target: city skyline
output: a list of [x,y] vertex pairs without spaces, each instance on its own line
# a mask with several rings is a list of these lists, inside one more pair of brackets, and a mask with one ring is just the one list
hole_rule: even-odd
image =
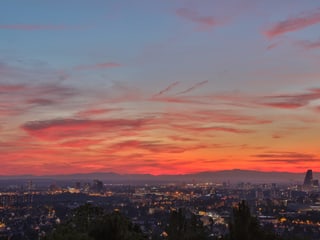
[[319,82],[320,38],[320,4],[313,1],[274,1],[258,2],[249,0],[235,1],[141,1],[69,1],[65,2],[32,0],[27,2],[6,0],[1,3],[0,14],[0,133],[1,175],[32,174],[36,175],[98,172],[166,174],[182,174],[233,169],[244,169],[261,171],[304,172],[309,169],[320,173],[319,161],[320,155],[317,141],[320,128],[320,86]]

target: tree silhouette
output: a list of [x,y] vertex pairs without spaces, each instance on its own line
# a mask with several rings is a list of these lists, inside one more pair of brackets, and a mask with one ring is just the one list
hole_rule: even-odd
[[257,218],[251,215],[250,210],[245,201],[243,201],[238,204],[238,207],[233,208],[233,213],[229,225],[229,229],[230,233],[229,238],[231,240],[276,240],[280,238],[271,232],[264,231],[260,226],[259,222]]
[[139,227],[135,225],[128,219],[118,212],[106,214],[102,208],[96,207],[89,204],[80,207],[75,210],[73,216],[63,224],[62,224],[55,230],[44,239],[49,240],[116,240],[142,240],[146,238],[142,233]]
[[130,221],[118,212],[114,212],[114,213],[106,215],[99,217],[89,229],[89,236],[96,240],[103,240],[107,239],[118,240],[136,240],[145,239],[139,227],[135,225]]
[[178,211],[172,211],[169,218],[169,225],[167,229],[168,236],[168,240],[199,240],[206,239],[206,236],[205,229],[203,226],[201,221],[193,214],[183,209],[179,209]]

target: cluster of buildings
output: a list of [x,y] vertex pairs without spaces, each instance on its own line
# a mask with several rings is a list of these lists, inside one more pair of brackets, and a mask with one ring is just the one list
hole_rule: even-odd
[[30,187],[30,183],[25,187],[18,186],[9,188],[2,187],[0,194],[0,237],[14,239],[41,239],[49,232],[69,216],[73,209],[86,203],[90,203],[102,207],[107,211],[120,211],[141,227],[142,231],[151,239],[165,239],[170,215],[175,210],[184,209],[189,213],[197,216],[205,227],[208,235],[213,239],[219,239],[228,233],[228,225],[233,209],[240,201],[245,200],[250,208],[252,214],[258,218],[262,227],[269,229],[284,237],[299,236],[309,239],[320,239],[320,194],[318,181],[313,179],[312,171],[308,169],[303,185],[256,184],[248,183],[239,183],[235,185],[215,183],[192,183],[140,185],[108,184],[98,180],[88,183],[75,182],[60,186],[53,184],[46,188],[37,188],[36,184]]

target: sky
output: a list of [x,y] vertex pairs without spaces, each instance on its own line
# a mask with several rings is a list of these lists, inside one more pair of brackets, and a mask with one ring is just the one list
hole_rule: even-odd
[[320,144],[320,2],[312,0],[255,1],[251,0],[121,0],[47,0],[2,0],[0,10],[0,133],[1,175],[33,174],[38,175],[98,172],[114,172],[122,174],[180,174],[233,169],[245,169],[263,171],[305,172],[307,168],[320,171]]

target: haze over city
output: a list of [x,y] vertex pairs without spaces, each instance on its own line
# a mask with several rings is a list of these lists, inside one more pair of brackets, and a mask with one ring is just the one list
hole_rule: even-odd
[[158,1],[150,0],[128,1],[45,1],[33,0],[27,1],[3,0],[0,9],[0,142],[1,164],[0,175],[16,175],[25,174],[44,175],[101,172],[112,172],[124,174],[181,174],[236,169],[304,173],[308,168],[319,173],[320,91],[319,77],[320,51],[320,3],[316,1],[285,0],[281,1],[184,1],[176,0]]

